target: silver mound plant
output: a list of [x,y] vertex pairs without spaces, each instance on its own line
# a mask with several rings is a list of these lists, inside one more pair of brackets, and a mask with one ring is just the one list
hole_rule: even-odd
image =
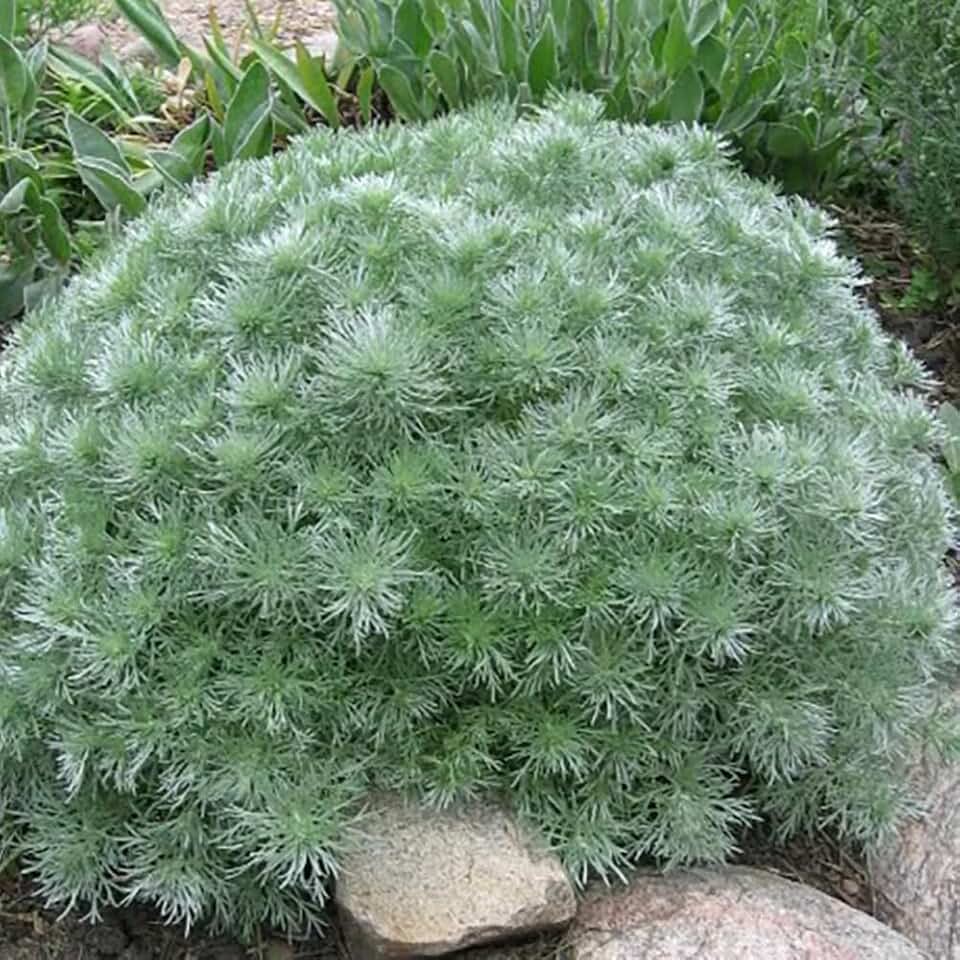
[[309,136],[280,156],[233,166],[188,197],[155,204],[96,266],[24,321],[0,364],[0,781],[3,839],[50,900],[97,914],[107,904],[151,902],[172,922],[207,920],[249,936],[261,921],[292,932],[317,921],[339,853],[371,791],[407,791],[435,805],[501,795],[542,832],[577,877],[615,873],[642,857],[666,864],[724,860],[748,823],[764,817],[785,837],[826,824],[857,843],[876,839],[911,802],[898,769],[907,749],[930,730],[938,675],[955,655],[952,593],[942,563],[953,521],[934,457],[938,441],[921,367],[886,335],[857,293],[857,269],[837,254],[825,215],[737,172],[711,133],[626,127],[599,119],[597,101],[574,96],[522,120],[489,106],[419,127]]

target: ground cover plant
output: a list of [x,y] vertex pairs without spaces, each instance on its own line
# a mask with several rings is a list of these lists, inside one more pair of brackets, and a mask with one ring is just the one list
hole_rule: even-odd
[[729,857],[745,824],[764,816],[784,837],[825,824],[852,841],[871,841],[911,803],[898,768],[906,749],[936,726],[936,675],[955,656],[953,595],[940,562],[951,536],[948,498],[934,457],[939,425],[923,403],[924,373],[856,297],[856,268],[836,254],[824,215],[738,173],[711,132],[626,127],[598,119],[601,102],[581,95],[517,122],[510,107],[482,107],[417,128],[396,125],[354,137],[320,131],[280,155],[231,166],[183,200],[157,202],[95,268],[26,317],[0,364],[0,775],[4,843],[51,900],[97,912],[111,902],[147,901],[177,922],[205,917],[248,936],[261,920],[293,932],[315,919],[338,854],[369,790],[407,790],[433,804],[500,793],[541,830],[577,877],[616,870],[643,856],[667,865]]

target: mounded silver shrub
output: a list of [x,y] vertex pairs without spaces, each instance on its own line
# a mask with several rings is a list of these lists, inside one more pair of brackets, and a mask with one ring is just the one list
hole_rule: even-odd
[[516,123],[504,109],[482,108],[419,128],[396,126],[362,135],[317,133],[275,158],[234,166],[187,198],[153,207],[66,295],[29,316],[0,364],[0,763],[4,837],[49,898],[96,912],[108,902],[150,901],[176,922],[204,917],[248,935],[263,920],[293,931],[315,919],[348,827],[369,790],[407,790],[434,804],[499,792],[540,828],[576,875],[615,871],[641,856],[671,863],[724,859],[751,818],[768,817],[784,837],[826,822],[856,841],[876,837],[908,802],[897,762],[929,726],[938,671],[954,655],[953,598],[940,562],[950,537],[950,512],[934,459],[938,430],[923,401],[924,372],[885,335],[856,293],[856,269],[837,255],[824,214],[737,174],[712,134],[624,127],[598,119],[596,102],[578,96]]

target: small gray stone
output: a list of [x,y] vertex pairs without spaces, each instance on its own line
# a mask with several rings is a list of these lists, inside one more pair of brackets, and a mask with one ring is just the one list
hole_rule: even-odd
[[479,805],[448,812],[425,810],[393,798],[381,799],[362,825],[364,837],[343,857],[335,899],[353,960],[439,955],[486,943],[519,939],[566,925],[573,917],[576,905],[574,893],[560,861],[537,846],[507,813],[495,806]]
[[570,934],[574,960],[925,960],[924,955],[907,939],[870,916],[811,888],[750,867],[681,870],[664,875],[652,872],[638,873],[626,888],[594,890],[585,900]]

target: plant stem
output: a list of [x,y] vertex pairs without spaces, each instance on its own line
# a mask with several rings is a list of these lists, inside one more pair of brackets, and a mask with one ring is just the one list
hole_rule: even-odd
[[608,13],[607,36],[602,70],[605,80],[609,74],[612,55],[613,38],[616,20],[615,15],[615,0],[608,0]]

